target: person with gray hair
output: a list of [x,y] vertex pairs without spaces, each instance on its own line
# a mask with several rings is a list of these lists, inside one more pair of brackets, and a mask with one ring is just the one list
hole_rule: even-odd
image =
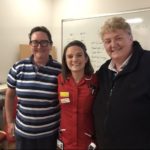
[[123,17],[112,17],[107,20],[101,28],[101,38],[103,42],[106,51],[110,58],[110,59],[105,62],[96,73],[99,80],[99,90],[96,97],[93,110],[94,114],[95,127],[96,133],[96,138],[99,149],[150,149],[150,121],[149,117],[150,115],[150,69],[147,68],[150,64],[150,52],[142,48],[138,41],[134,41],[130,25],[126,21]]

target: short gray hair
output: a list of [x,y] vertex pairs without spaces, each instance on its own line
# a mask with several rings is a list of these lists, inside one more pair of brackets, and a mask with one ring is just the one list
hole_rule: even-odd
[[109,18],[108,21],[107,19],[101,28],[100,33],[101,38],[103,39],[104,34],[107,32],[111,32],[116,30],[119,29],[127,31],[129,35],[132,35],[131,27],[130,27],[129,23],[127,23],[125,19],[121,17],[111,17],[113,18]]

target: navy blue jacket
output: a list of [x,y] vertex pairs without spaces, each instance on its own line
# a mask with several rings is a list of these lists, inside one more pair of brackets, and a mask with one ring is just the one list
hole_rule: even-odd
[[100,148],[116,148],[123,148],[127,149],[136,148],[150,148],[150,52],[142,49],[140,45],[137,41],[133,41],[133,54],[126,67],[115,77],[114,72],[109,70],[108,67],[110,60],[106,61],[97,72],[97,75],[99,79],[99,91],[98,91],[93,110],[94,112],[96,135],[97,142]]

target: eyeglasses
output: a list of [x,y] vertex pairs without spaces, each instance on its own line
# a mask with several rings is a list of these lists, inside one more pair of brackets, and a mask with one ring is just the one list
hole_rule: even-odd
[[47,47],[50,42],[47,40],[43,40],[39,41],[35,40],[31,40],[33,41],[30,41],[30,45],[33,47],[38,47],[39,43],[41,47]]

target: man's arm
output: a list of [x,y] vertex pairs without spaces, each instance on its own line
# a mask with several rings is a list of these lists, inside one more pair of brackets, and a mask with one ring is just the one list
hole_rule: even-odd
[[13,118],[15,103],[14,105],[15,100],[14,102],[16,94],[16,93],[15,89],[10,88],[8,87],[6,91],[5,100],[5,106],[6,120],[8,128],[8,134],[9,134],[13,135],[14,133],[13,134],[14,130],[14,118]]

